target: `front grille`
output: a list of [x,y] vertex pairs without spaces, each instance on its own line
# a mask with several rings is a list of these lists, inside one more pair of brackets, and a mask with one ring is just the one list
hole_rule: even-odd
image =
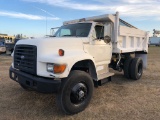
[[20,70],[21,71],[32,74],[36,74],[36,70],[37,66],[36,62],[37,60],[37,47],[32,45],[16,45],[14,52],[14,67]]

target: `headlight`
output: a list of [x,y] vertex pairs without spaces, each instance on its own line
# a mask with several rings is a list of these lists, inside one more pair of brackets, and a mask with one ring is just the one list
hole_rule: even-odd
[[54,70],[54,64],[50,63],[48,63],[47,66],[47,71],[49,72],[53,72]]
[[57,73],[63,73],[64,72],[66,68],[66,64],[58,64],[48,63],[47,66],[47,70],[48,72],[52,72],[56,74]]

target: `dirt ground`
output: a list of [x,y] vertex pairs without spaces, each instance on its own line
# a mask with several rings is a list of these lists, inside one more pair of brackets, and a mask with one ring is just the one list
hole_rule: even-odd
[[149,47],[148,62],[148,66],[147,70],[145,70],[143,75],[141,79],[137,81],[129,80],[123,77],[123,73],[116,73],[116,75],[112,77],[112,81],[100,87],[94,89],[94,94],[92,99],[88,107],[84,111],[72,116],[65,115],[57,108],[55,98],[55,94],[48,94],[38,93],[34,91],[26,91],[20,87],[18,83],[15,82],[10,79],[8,74],[8,70],[11,64],[11,56],[0,55],[0,120],[33,120],[31,119],[38,120],[63,119],[94,119],[117,120],[160,120],[160,47]]

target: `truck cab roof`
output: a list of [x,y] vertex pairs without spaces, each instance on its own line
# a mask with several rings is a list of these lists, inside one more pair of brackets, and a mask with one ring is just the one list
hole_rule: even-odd
[[[116,15],[120,15],[119,14],[117,11],[116,14],[107,14],[96,16],[84,18],[72,20],[63,22],[63,25],[72,24],[78,23],[91,22],[97,22],[102,23],[107,22],[111,22],[115,23],[116,22],[115,19]],[[123,20],[119,18],[119,25],[125,26],[128,27],[138,29],[136,27]]]

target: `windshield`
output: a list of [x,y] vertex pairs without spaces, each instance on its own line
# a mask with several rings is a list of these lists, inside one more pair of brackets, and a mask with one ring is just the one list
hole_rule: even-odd
[[72,36],[81,37],[87,37],[89,34],[91,27],[92,23],[79,23],[75,24],[71,24],[63,26],[62,25],[54,35],[56,37]]

